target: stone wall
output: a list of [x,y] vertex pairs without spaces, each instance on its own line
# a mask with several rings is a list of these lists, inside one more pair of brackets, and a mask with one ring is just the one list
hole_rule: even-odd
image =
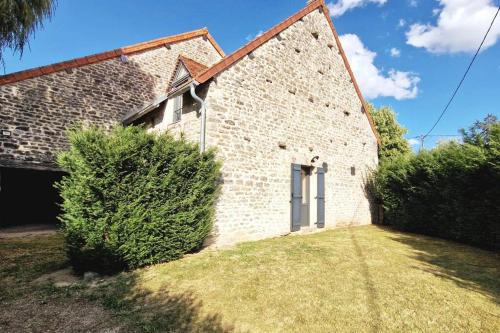
[[[219,157],[223,160],[223,186],[217,205],[215,238],[218,245],[290,233],[291,163],[326,167],[325,183],[326,187],[326,227],[332,227],[349,224],[366,224],[371,222],[372,209],[364,184],[369,171],[377,166],[377,142],[338,49],[332,32],[324,15],[316,10],[291,26],[219,75],[211,82],[206,99],[207,105],[207,145],[217,148]],[[313,169],[311,200],[311,229],[315,230],[315,174]],[[319,155],[319,160],[311,165],[311,158]],[[351,175],[351,167],[355,167],[355,175]]]
[[[172,123],[173,109],[173,100],[171,99],[165,102],[156,110],[147,116],[150,117],[151,129],[158,132],[168,132],[178,139],[181,135],[185,138],[193,142],[199,143],[200,139],[200,129],[201,124],[200,117],[200,105],[192,97],[189,90],[183,93],[183,106],[181,118],[179,122]],[[200,98],[204,99],[208,90],[208,86],[200,86],[196,89],[196,93]],[[145,119],[140,119],[141,123]]]
[[9,130],[12,136],[0,136],[0,166],[22,166],[30,168],[55,168],[54,157],[55,152],[68,147],[65,132],[70,125],[80,122],[102,126],[107,128],[121,120],[122,116],[129,111],[142,107],[165,93],[179,53],[209,66],[222,58],[210,42],[202,37],[198,37],[169,45],[171,48],[161,47],[128,56],[128,61],[124,62],[116,58],[65,71],[58,72],[0,86],[0,130]]

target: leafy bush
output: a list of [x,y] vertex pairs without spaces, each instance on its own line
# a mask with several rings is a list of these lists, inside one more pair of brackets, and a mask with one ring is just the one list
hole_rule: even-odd
[[496,123],[488,127],[487,133],[481,131],[481,140],[472,140],[465,135],[463,144],[452,142],[438,147],[430,151],[423,151],[416,155],[383,161],[374,176],[372,184],[375,195],[384,206],[384,223],[408,231],[431,235],[466,243],[490,249],[500,249],[500,124]]
[[58,163],[68,173],[57,186],[63,199],[61,219],[63,225],[69,257],[76,271],[81,272],[89,270],[106,273],[126,268],[133,268],[177,259],[187,252],[198,249],[211,230],[213,219],[213,206],[217,190],[217,180],[219,173],[219,166],[212,151],[201,154],[197,145],[182,140],[176,140],[167,134],[150,134],[141,127],[116,127],[110,134],[96,128],[69,130],[70,149],[58,155]]
[[396,113],[389,107],[385,106],[377,108],[370,104],[369,107],[375,125],[380,138],[380,143],[379,156],[381,161],[397,158],[404,156],[410,155],[412,151],[408,142],[403,136],[409,131],[406,128],[399,124],[396,118]]

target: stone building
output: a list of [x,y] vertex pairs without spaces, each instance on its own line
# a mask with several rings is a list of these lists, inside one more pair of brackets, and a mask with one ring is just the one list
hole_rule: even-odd
[[[153,131],[167,131],[199,142],[202,150],[213,146],[223,163],[221,192],[216,207],[216,223],[212,241],[219,245],[349,224],[367,224],[373,222],[374,210],[365,188],[366,177],[378,164],[378,137],[368,110],[346,58],[324,1],[311,1],[303,9],[228,56],[224,55],[206,29],[149,42],[67,62],[0,77],[0,166],[5,180],[11,170],[24,171],[38,169],[56,171],[53,152],[66,146],[64,129],[79,120],[108,127],[118,122],[129,124],[145,123]],[[9,200],[0,196],[2,206]]]

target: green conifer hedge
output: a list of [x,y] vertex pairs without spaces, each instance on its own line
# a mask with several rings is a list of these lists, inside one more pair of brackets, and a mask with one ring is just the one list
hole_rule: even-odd
[[66,240],[67,251],[72,264],[77,272],[92,271],[106,273],[178,259],[185,253],[199,249],[212,227],[220,165],[216,161],[214,151],[209,151],[201,154],[197,145],[176,139],[167,134],[152,134],[140,127],[117,127],[109,133],[97,128],[84,129],[78,128],[69,131],[70,150],[58,154],[58,163],[68,173],[57,186],[63,199],[61,219]]
[[383,161],[374,175],[371,184],[375,196],[384,207],[384,223],[403,230],[445,238],[493,250],[500,250],[500,122],[489,125],[481,134],[464,134],[463,143],[450,142],[428,151],[424,150],[417,154]]

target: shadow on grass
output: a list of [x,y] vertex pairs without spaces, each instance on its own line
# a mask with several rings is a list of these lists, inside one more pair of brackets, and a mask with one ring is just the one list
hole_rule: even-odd
[[350,236],[358,262],[360,266],[360,271],[362,275],[367,299],[367,305],[369,309],[369,313],[373,330],[375,332],[380,332],[380,323],[381,311],[380,307],[378,303],[378,297],[371,273],[370,273],[365,254],[363,252],[362,248],[359,244],[355,234],[351,228],[349,228]]
[[[411,234],[406,235],[399,233],[390,239],[410,246],[415,250],[415,254],[414,258],[428,264],[424,267],[419,266],[414,268],[420,269],[439,277],[456,283],[459,287],[468,289],[483,294],[500,304],[500,254],[449,241],[437,239],[426,236]],[[386,227],[378,227],[385,230],[396,231]]]
[[203,313],[202,308],[203,302],[190,292],[176,293],[169,291],[167,286],[153,292],[146,289],[139,284],[140,278],[137,273],[129,273],[119,276],[115,282],[100,288],[92,295],[106,307],[114,311],[132,330],[140,332],[234,332],[234,327],[223,323],[221,315]]

